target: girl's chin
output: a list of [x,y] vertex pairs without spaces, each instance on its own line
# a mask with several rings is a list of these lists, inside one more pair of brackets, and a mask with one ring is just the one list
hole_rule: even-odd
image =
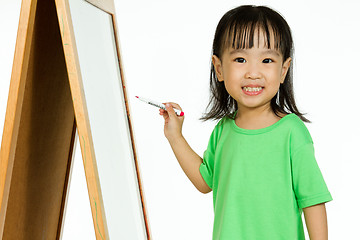
[[[237,104],[239,108],[243,108],[252,109],[252,110],[258,108],[263,108],[265,107],[263,106],[267,104],[264,104],[264,102],[259,99],[252,99],[252,101],[247,99],[245,100],[247,101],[237,101]],[[270,101],[269,104],[270,106]]]

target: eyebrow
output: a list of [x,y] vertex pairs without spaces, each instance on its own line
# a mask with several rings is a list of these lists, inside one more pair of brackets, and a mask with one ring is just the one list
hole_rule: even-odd
[[[268,50],[262,51],[261,54],[269,54],[279,56],[281,56],[279,52],[275,50],[270,49]],[[232,49],[234,50],[230,51],[230,55],[237,53],[244,53],[247,51],[244,49]]]

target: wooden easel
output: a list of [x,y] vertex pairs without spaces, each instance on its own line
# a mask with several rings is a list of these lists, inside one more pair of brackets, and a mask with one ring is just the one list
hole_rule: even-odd
[[[22,4],[6,114],[0,156],[0,198],[1,202],[0,219],[0,239],[6,240],[11,239],[19,240],[24,239],[60,239],[68,188],[68,183],[72,162],[76,128],[78,131],[83,159],[86,159],[85,172],[95,232],[97,239],[109,239],[107,229],[94,152],[82,85],[79,64],[75,47],[68,0],[23,0]],[[107,1],[90,1],[95,5],[114,15],[114,7],[113,0]],[[150,240],[149,229],[145,220],[147,235]],[[142,199],[144,216],[146,221],[145,207]],[[130,118],[128,117],[131,135],[132,134]],[[136,165],[136,154],[134,149],[135,163]],[[141,184],[139,186],[141,194]],[[138,179],[140,184],[139,172]]]

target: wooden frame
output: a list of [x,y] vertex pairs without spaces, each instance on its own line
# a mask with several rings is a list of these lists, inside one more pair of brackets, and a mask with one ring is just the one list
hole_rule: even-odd
[[[1,202],[0,217],[0,239],[60,239],[63,223],[63,215],[66,203],[73,156],[73,150],[77,128],[79,136],[84,166],[95,232],[97,239],[109,239],[95,157],[92,138],[83,89],[80,69],[69,7],[68,0],[23,0],[21,8],[20,19],[11,80],[0,155],[0,198]],[[148,239],[150,235],[141,186],[141,181],[136,159],[136,154],[129,112],[129,106],[127,105],[124,78],[121,72],[125,101],[127,110],[133,149]],[[117,36],[114,5],[112,0],[103,1],[89,0],[90,3],[112,15],[115,34]],[[120,68],[121,70],[119,43],[115,37]]]

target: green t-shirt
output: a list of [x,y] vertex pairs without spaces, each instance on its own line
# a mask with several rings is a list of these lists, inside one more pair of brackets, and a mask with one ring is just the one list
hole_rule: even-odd
[[239,128],[233,119],[227,117],[222,119],[213,130],[200,170],[202,176],[213,192],[214,220],[213,239],[228,240],[305,240],[301,216],[303,208],[332,200],[314,155],[313,141],[306,126],[296,114],[292,113],[287,115],[274,124],[265,128],[253,130]]

